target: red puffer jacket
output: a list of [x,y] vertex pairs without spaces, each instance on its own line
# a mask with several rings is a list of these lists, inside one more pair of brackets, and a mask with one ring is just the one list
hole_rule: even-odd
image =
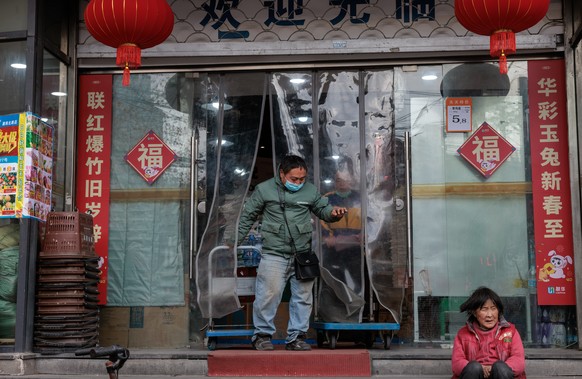
[[[491,358],[503,361],[513,370],[515,378],[522,379],[526,379],[525,368],[525,355],[522,340],[515,326],[501,317],[495,331],[495,348],[496,356]],[[453,379],[457,379],[466,365],[471,361],[477,360],[476,358],[480,350],[480,342],[479,337],[472,323],[468,322],[465,326],[459,330],[454,341],[452,356],[452,363]]]

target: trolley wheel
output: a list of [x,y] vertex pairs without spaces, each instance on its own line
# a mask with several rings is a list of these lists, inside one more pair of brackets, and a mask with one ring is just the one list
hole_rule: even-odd
[[332,332],[329,337],[330,343],[330,347],[331,349],[335,349],[337,340],[337,332]]
[[318,348],[322,348],[326,341],[325,333],[321,331],[318,331],[317,334],[317,346]]
[[369,349],[373,347],[376,337],[376,332],[372,331],[373,332],[368,333],[367,339],[365,342],[365,347]]
[[384,349],[386,350],[390,349],[391,339],[392,339],[390,335],[386,333],[384,334],[383,335],[384,345]]
[[217,341],[216,337],[209,337],[208,340],[208,348],[210,351],[214,351],[216,349]]

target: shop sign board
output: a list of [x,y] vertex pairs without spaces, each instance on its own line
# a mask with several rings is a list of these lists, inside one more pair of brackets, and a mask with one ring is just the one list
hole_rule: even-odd
[[37,115],[28,112],[0,116],[0,218],[13,218],[30,217],[45,221],[51,207],[53,163],[53,127],[40,119]]
[[[410,26],[415,22],[422,22],[425,31],[427,26],[444,24],[454,16],[453,0],[416,0],[412,2],[407,0],[336,0],[322,1],[284,0],[270,1],[250,0],[220,1],[212,0],[200,5],[190,4],[188,23],[197,26],[197,31],[204,34],[213,40],[242,40],[253,41],[266,31],[277,36],[279,40],[285,40],[291,35],[305,31],[312,31],[311,37],[322,39],[330,35],[339,36],[331,30],[342,30],[341,37],[349,36],[349,33],[361,33],[368,29],[368,25],[375,25],[375,29],[386,36],[397,32],[402,29],[402,25]],[[333,44],[334,48],[345,48],[345,40],[340,41],[336,40]],[[320,33],[313,33],[314,26]]]
[[[366,52],[388,54],[410,52],[464,50],[484,50],[487,39],[479,37],[480,42],[472,42],[475,33],[470,33],[455,20],[455,0],[243,0],[191,0],[187,1],[172,1],[171,6],[179,22],[158,52],[154,50],[146,54],[156,55],[163,51],[173,51],[179,56],[243,56],[266,55],[338,54],[350,54]],[[563,34],[563,5],[561,0],[551,0],[546,17],[537,24],[518,36],[518,46],[542,44],[548,48],[555,47],[555,35]],[[112,57],[115,51],[93,39],[84,23],[80,23],[79,32],[78,57],[89,58],[97,55]],[[214,44],[223,44],[228,46],[208,46]]]
[[506,161],[516,149],[492,127],[487,122],[483,122],[479,128],[464,142],[458,150],[458,153],[469,163],[474,167],[486,178],[491,177],[496,170]]
[[133,167],[144,180],[150,185],[162,175],[162,174],[177,158],[176,154],[163,142],[155,132],[150,130],[126,155],[125,159],[129,165]]
[[528,62],[528,93],[530,108],[530,141],[532,176],[532,199],[533,205],[537,299],[539,305],[576,305],[573,241],[572,236],[571,199],[569,175],[569,159],[566,100],[565,64],[563,59],[557,60],[533,60]]
[[81,75],[79,79],[78,136],[77,163],[77,188],[76,197],[77,207],[80,212],[89,212],[93,217],[93,232],[96,252],[100,259],[100,280],[98,286],[98,303],[104,305],[107,301],[108,245],[109,235],[110,170],[112,117],[112,75]]

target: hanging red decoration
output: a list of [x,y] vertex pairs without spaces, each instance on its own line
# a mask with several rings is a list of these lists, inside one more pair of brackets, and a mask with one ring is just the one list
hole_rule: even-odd
[[155,46],[163,42],[171,34],[174,24],[174,18],[173,13],[166,0],[91,0],[84,12],[85,23],[90,34],[98,41],[106,45],[117,48],[116,64],[124,68],[122,84],[125,86],[129,85],[130,69],[141,67],[141,50]]
[[507,55],[516,53],[515,33],[528,29],[538,23],[547,13],[549,6],[550,0],[455,0],[455,15],[460,24],[468,30],[476,34],[490,36],[490,55],[499,59],[501,74],[507,74]]

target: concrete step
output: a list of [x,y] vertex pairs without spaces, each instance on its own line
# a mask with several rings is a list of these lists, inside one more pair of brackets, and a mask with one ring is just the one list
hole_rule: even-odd
[[[36,375],[14,376],[4,376],[0,375],[0,379],[84,379],[103,379],[108,377],[104,374],[100,375]],[[425,375],[421,376],[415,375],[375,375],[371,378],[378,379],[450,379],[452,375]],[[205,379],[209,377],[206,375],[180,375],[176,376],[170,375],[149,375],[144,378],[151,379]],[[145,377],[142,375],[126,375],[120,372],[119,379],[140,379]],[[527,379],[547,379],[548,376],[527,375]],[[334,377],[324,377],[318,376],[316,377],[301,377],[304,379],[317,379],[336,378]],[[562,376],[563,378],[572,379],[578,379],[582,378],[582,374],[575,376]],[[260,377],[245,377],[245,379],[264,379],[265,375]],[[231,379],[233,376],[225,376],[223,377],[212,377],[218,379]],[[286,379],[290,376],[282,377],[273,377],[269,376],[270,379]]]
[[[375,378],[433,378],[438,379],[451,377],[450,362],[451,350],[446,348],[409,347],[401,345],[394,345],[388,350],[377,348],[367,350],[370,360],[371,376]],[[91,359],[87,357],[76,357],[73,353],[53,355],[1,353],[0,358],[0,373],[1,377],[40,379],[72,378],[79,379],[94,379],[107,377],[104,358]],[[128,377],[154,379],[163,379],[176,378],[183,379],[208,377],[208,350],[200,349],[131,350],[130,358],[119,372],[120,379]],[[574,349],[546,348],[526,349],[526,370],[529,378],[541,377],[545,378],[556,377],[582,378],[582,352]],[[233,349],[228,352],[245,351],[244,349]],[[315,349],[311,351],[321,350],[330,351],[329,349]],[[288,352],[291,354],[303,352]]]
[[[0,379],[81,379],[103,379],[107,377],[103,375],[97,376],[59,375],[53,375],[49,376],[45,375],[13,376],[0,376]],[[152,376],[147,376],[147,379],[204,379],[209,377],[207,376],[193,376],[189,375],[183,376],[182,375],[176,376],[159,376],[156,375]],[[372,378],[381,379],[418,379],[418,376],[400,375],[396,376],[375,376]],[[450,379],[451,375],[443,375],[441,376],[422,376],[422,379]],[[126,375],[120,373],[119,379],[137,379],[144,378],[144,376]],[[334,377],[324,377],[318,376],[316,377],[301,377],[304,379],[317,379],[336,378]],[[290,376],[282,377],[275,377],[269,376],[268,379],[286,379]],[[244,377],[247,379],[264,379],[265,375],[260,377]],[[546,377],[528,376],[528,379],[541,379]],[[229,379],[233,376],[225,376],[223,377],[212,377],[218,379]]]

